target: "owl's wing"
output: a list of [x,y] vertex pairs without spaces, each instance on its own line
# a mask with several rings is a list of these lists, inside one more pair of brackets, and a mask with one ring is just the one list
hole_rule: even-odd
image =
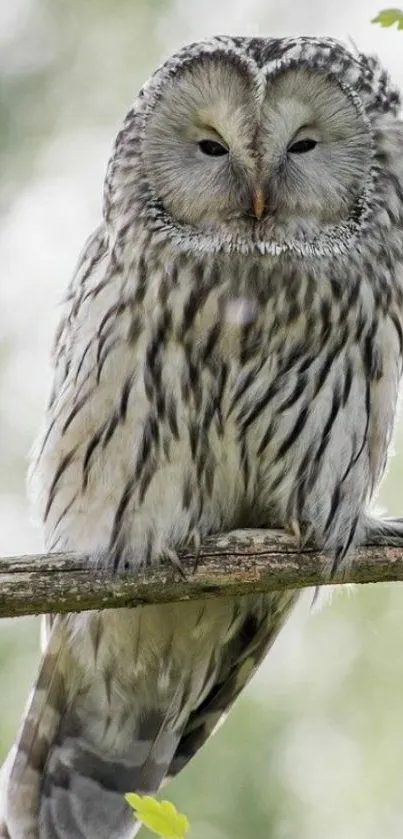
[[[72,664],[68,655],[69,646],[64,643],[66,619],[59,616],[47,616],[43,618],[41,643],[44,653],[37,681],[28,701],[19,735],[1,771],[0,837],[10,837],[10,820],[7,827],[1,820],[1,813],[8,811],[17,815],[11,831],[12,839],[28,839],[38,837],[37,816],[41,770],[46,759],[49,746],[55,735],[66,700],[62,675]],[[63,313],[55,338],[52,355],[54,368],[53,389],[50,399],[50,406],[62,388],[67,377],[71,360],[71,334],[81,303],[85,299],[87,282],[107,251],[107,235],[103,223],[88,239],[79,258],[76,270],[67,291],[63,306]],[[51,424],[39,448],[38,457],[52,428]],[[19,802],[23,803],[19,813]]]
[[190,715],[170,766],[164,783],[174,778],[179,773],[206,742],[220,727],[225,721],[235,701],[257,671],[295,604],[298,594],[290,592],[273,593],[271,601],[271,607],[259,626],[251,615],[243,625],[241,631],[233,640],[231,648],[223,658],[215,683],[205,699]]
[[[382,352],[374,343],[371,358],[372,362],[371,379],[368,389],[366,442],[368,447],[368,457],[370,480],[369,498],[373,496],[385,471],[388,453],[393,435],[399,395],[403,357],[403,343],[402,314],[397,306],[395,311],[391,310],[389,317],[378,324]],[[364,516],[362,541],[367,541],[377,544],[387,544],[401,547],[403,543],[403,518],[380,518],[369,513]]]
[[52,349],[52,357],[54,370],[53,387],[50,399],[50,407],[62,388],[68,374],[71,362],[71,355],[74,344],[71,339],[74,328],[74,324],[81,306],[86,299],[88,282],[93,283],[93,278],[102,259],[106,255],[108,248],[108,238],[104,224],[101,224],[88,239],[79,257],[76,268],[68,288],[63,304],[63,314],[59,322]]

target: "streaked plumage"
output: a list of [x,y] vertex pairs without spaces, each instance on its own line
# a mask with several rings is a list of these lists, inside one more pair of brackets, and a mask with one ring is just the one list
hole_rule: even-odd
[[[118,571],[154,561],[193,539],[243,526],[282,526],[312,538],[338,563],[366,536],[402,539],[403,524],[372,519],[367,507],[383,473],[394,424],[402,368],[403,234],[403,137],[398,94],[375,59],[352,53],[330,38],[256,39],[221,37],[187,47],[166,62],[145,85],[119,133],[106,177],[103,223],[88,242],[69,290],[54,348],[54,386],[30,480],[49,550],[83,551]],[[124,791],[155,792],[166,777],[177,773],[212,732],[258,666],[289,613],[297,593],[278,594],[57,617],[49,634],[42,667],[17,743],[4,772],[5,799],[3,835],[15,839],[110,839],[133,835],[132,815],[123,798]]]

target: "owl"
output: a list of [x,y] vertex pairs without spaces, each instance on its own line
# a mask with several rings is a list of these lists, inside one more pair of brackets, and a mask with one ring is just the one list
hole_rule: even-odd
[[[176,564],[178,549],[212,534],[245,527],[281,527],[325,550],[334,569],[366,538],[403,544],[403,521],[376,519],[369,506],[383,473],[395,421],[403,355],[403,125],[399,118],[400,97],[376,59],[352,52],[333,39],[215,37],[179,50],[145,84],[119,132],[106,173],[102,222],[86,244],[66,298],[53,352],[54,384],[29,481],[49,551],[85,552],[95,565],[130,574],[166,555]],[[43,661],[17,740],[3,768],[3,839],[130,839],[138,829],[123,793],[152,793],[184,767],[220,723],[265,656],[297,600],[297,591],[272,593],[59,616],[47,628]]]

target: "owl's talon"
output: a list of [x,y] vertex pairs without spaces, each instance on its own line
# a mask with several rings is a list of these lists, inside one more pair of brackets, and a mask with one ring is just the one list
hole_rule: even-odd
[[305,532],[301,537],[301,541],[299,547],[300,551],[303,551],[311,540],[313,533],[313,529],[312,527],[308,527]]
[[195,528],[191,533],[190,542],[193,550],[194,558],[192,569],[192,574],[194,574],[198,567],[201,551],[201,535],[199,530]]
[[301,531],[299,523],[297,519],[291,519],[288,524],[288,527],[293,537],[295,538],[297,549],[300,552],[302,548],[302,538]]
[[168,560],[179,573],[184,580],[187,580],[187,576],[178,554],[175,550],[169,548],[165,548],[162,553],[162,557]]
[[308,526],[302,531],[299,521],[296,519],[290,519],[288,523],[288,528],[291,534],[295,538],[297,550],[300,554],[304,550],[311,539],[313,534],[313,530],[312,527]]

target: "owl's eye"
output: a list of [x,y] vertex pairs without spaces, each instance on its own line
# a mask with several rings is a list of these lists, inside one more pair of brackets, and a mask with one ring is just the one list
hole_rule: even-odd
[[309,138],[299,140],[294,143],[288,148],[288,152],[295,154],[300,154],[308,152],[314,149],[317,145],[317,141]]
[[223,156],[228,154],[228,149],[217,141],[207,139],[199,142],[199,147],[203,154],[214,157]]

